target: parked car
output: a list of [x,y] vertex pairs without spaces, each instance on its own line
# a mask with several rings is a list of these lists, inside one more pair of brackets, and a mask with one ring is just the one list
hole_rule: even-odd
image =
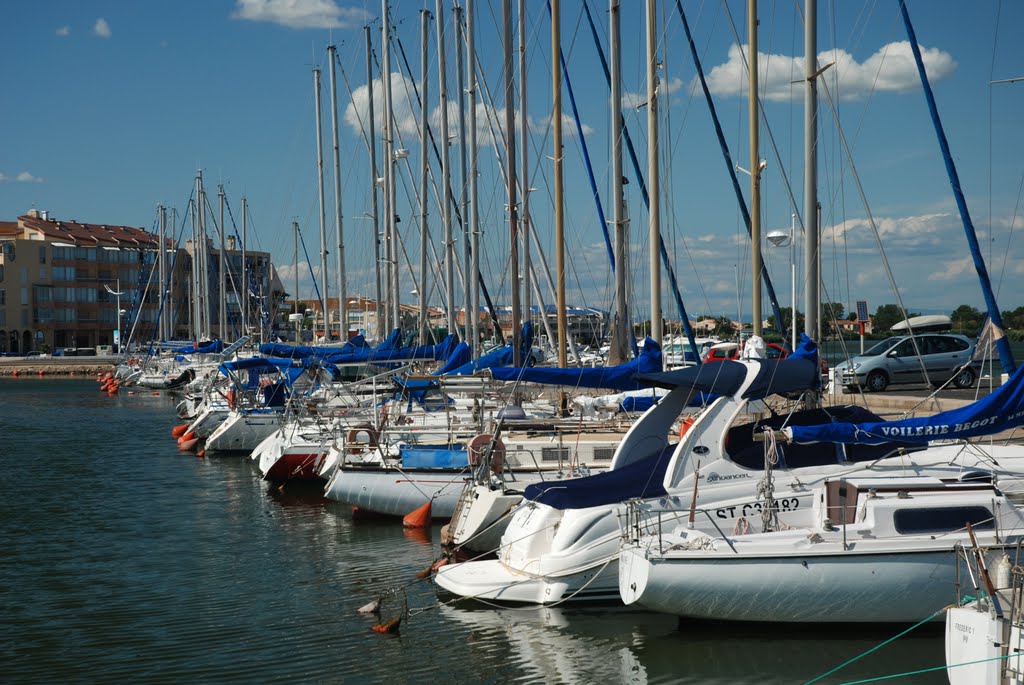
[[912,336],[895,336],[877,343],[862,354],[836,366],[835,378],[849,392],[855,392],[861,387],[871,391],[879,392],[894,384],[919,383],[925,382],[923,366],[930,381],[937,383],[944,383],[950,380],[959,389],[969,388],[973,386],[979,374],[981,362],[972,362],[975,343],[966,336],[954,334],[919,334]]
[[[713,345],[706,350],[702,359],[703,362],[713,362],[727,360],[734,360],[739,358],[741,349],[740,344],[733,342],[724,342]],[[787,355],[785,348],[775,343],[767,343],[765,349],[766,358],[771,359],[785,359]]]

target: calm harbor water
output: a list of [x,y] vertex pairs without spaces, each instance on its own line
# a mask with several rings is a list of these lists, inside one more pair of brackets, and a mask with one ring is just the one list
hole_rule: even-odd
[[[307,493],[281,493],[267,486],[246,459],[200,458],[179,452],[170,434],[175,399],[141,392],[108,398],[92,380],[0,380],[0,430],[5,437],[2,455],[5,492],[0,502],[0,601],[0,679],[6,683],[40,682],[249,683],[257,682],[398,683],[464,682],[469,683],[803,683],[894,636],[900,628],[788,628],[776,626],[680,625],[675,618],[618,608],[496,609],[439,599],[432,584],[414,578],[439,555],[439,526],[422,535],[405,532],[397,521],[353,521],[348,508]],[[818,682],[842,683],[938,666],[943,664],[942,630],[920,629]],[[378,635],[369,628],[380,620],[357,615],[356,609],[394,587],[403,591],[384,600],[384,619],[398,615],[405,596],[410,610],[398,635]],[[941,671],[896,682],[946,683]]]

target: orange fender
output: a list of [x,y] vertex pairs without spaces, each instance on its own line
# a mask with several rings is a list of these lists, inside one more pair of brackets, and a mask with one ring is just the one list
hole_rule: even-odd
[[423,505],[404,517],[403,520],[403,525],[410,528],[422,528],[430,525],[432,517],[432,501],[429,501]]

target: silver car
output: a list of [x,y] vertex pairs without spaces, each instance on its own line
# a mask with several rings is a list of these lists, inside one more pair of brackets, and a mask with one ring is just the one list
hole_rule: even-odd
[[965,336],[953,334],[920,334],[913,336],[897,336],[882,341],[848,362],[836,365],[835,378],[849,392],[856,392],[859,386],[871,391],[883,391],[891,384],[925,383],[925,369],[929,381],[935,384],[943,384],[950,380],[958,388],[970,388],[975,384],[980,368],[980,362],[972,362],[975,343]]

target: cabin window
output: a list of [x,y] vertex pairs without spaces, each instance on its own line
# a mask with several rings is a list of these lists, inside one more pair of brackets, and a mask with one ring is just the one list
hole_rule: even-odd
[[543,447],[541,451],[541,458],[542,462],[557,462],[561,463],[569,460],[569,448],[565,447]]
[[894,524],[897,531],[902,534],[923,533],[941,533],[964,529],[969,522],[976,529],[990,530],[994,528],[993,514],[988,508],[981,506],[963,506],[961,507],[946,507],[899,509],[894,512]]

